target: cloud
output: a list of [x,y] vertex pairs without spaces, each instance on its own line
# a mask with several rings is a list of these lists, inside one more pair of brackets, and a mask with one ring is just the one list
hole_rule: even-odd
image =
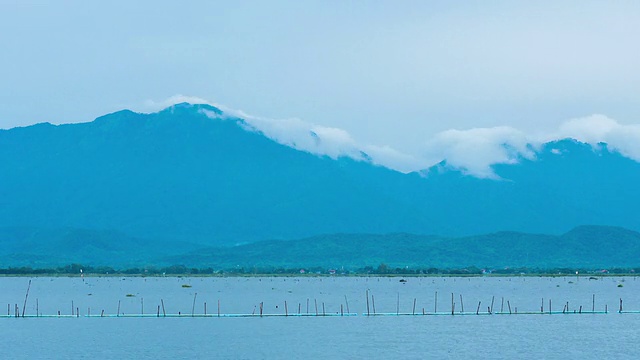
[[326,155],[333,158],[337,158],[341,156],[348,156],[358,160],[364,159],[359,148],[359,146],[349,133],[344,130],[336,128],[320,126],[294,118],[290,119],[272,119],[244,116],[243,119],[256,130],[261,132],[271,139],[294,148],[320,155]]
[[376,164],[384,166],[405,173],[422,170],[432,166],[439,161],[433,158],[422,157],[401,152],[389,146],[365,145],[364,150]]
[[[604,115],[597,114],[569,120],[561,124],[557,131],[546,134],[531,136],[517,129],[509,127],[478,128],[467,130],[449,130],[439,133],[427,142],[426,149],[428,156],[445,159],[449,165],[477,177],[496,178],[495,174],[490,167],[495,164],[510,164],[519,162],[522,158],[535,159],[537,149],[546,142],[570,138],[590,145],[595,148],[599,148],[602,143],[606,143],[608,150],[617,152],[624,156],[634,160],[640,162],[640,124],[624,125]],[[552,153],[560,155],[560,150],[552,149]]]
[[409,172],[419,170],[431,166],[433,162],[411,155],[403,153],[389,146],[380,146],[360,143],[353,138],[350,133],[343,129],[318,125],[297,118],[275,119],[255,116],[248,114],[242,110],[234,109],[200,98],[181,95],[176,95],[159,102],[149,100],[144,103],[143,112],[149,112],[158,111],[176,104],[185,102],[193,104],[207,104],[215,107],[223,111],[222,115],[204,110],[203,113],[211,118],[217,119],[236,118],[242,119],[247,130],[259,132],[279,143],[320,156],[328,156],[335,159],[345,156],[360,161],[369,161],[375,164],[403,172]]
[[561,125],[558,132],[548,137],[551,140],[565,138],[569,137],[590,144],[595,147],[599,146],[599,143],[607,143],[609,149],[617,152],[636,161],[640,161],[640,124],[623,125],[612,119],[599,114],[586,117],[569,120]]
[[360,161],[367,161],[402,172],[420,171],[445,160],[450,167],[476,177],[498,179],[491,166],[497,164],[513,164],[525,159],[535,160],[537,151],[544,142],[569,138],[590,144],[597,148],[602,141],[608,144],[608,149],[640,162],[640,124],[624,125],[603,115],[594,115],[581,118],[572,119],[561,124],[555,132],[532,136],[518,129],[507,126],[461,130],[453,129],[438,133],[424,141],[420,152],[415,154],[405,153],[386,145],[382,146],[358,142],[350,133],[343,129],[318,125],[297,118],[275,119],[259,117],[196,97],[177,95],[160,102],[147,101],[144,108],[148,111],[156,111],[183,102],[212,105],[223,111],[222,115],[206,111],[204,113],[214,119],[237,118],[242,119],[246,130],[260,132],[277,142],[299,150],[322,156],[328,156],[332,158],[347,157]]
[[[497,178],[491,166],[495,164],[511,164],[519,162],[522,158],[535,159],[537,149],[546,142],[570,138],[588,144],[598,149],[602,143],[606,143],[609,150],[617,152],[626,157],[640,162],[640,124],[623,125],[615,120],[599,114],[584,117],[572,119],[562,123],[556,131],[546,134],[530,135],[511,127],[476,128],[467,130],[448,130],[437,134],[426,143],[425,152],[430,157],[445,159],[449,165],[473,176],[485,178]],[[552,153],[560,155],[560,150],[552,149]]]
[[535,153],[532,151],[529,140],[523,132],[511,127],[477,128],[466,130],[449,130],[439,133],[426,143],[426,152],[429,157],[434,157],[446,160],[449,165],[462,170],[466,173],[479,177],[496,178],[495,174],[491,168],[492,164],[509,164],[516,163],[523,157],[531,159],[535,157]]

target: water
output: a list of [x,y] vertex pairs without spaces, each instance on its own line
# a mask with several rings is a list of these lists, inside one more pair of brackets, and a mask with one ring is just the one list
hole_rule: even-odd
[[[405,359],[442,358],[506,359],[523,358],[566,359],[638,358],[640,350],[636,340],[640,321],[640,314],[616,314],[620,298],[624,299],[625,310],[640,310],[640,283],[634,277],[589,279],[584,277],[545,278],[409,278],[403,284],[396,278],[129,278],[106,277],[97,278],[33,278],[25,314],[36,314],[36,306],[42,314],[72,314],[71,302],[81,315],[100,313],[115,314],[120,300],[120,312],[126,314],[156,314],[160,299],[164,301],[167,313],[203,313],[206,301],[209,314],[216,314],[219,299],[222,314],[253,313],[263,301],[265,313],[283,314],[286,299],[289,313],[307,312],[307,298],[310,313],[315,314],[315,302],[324,303],[326,313],[339,313],[341,303],[346,312],[345,294],[351,311],[360,315],[350,317],[154,318],[0,318],[0,335],[4,343],[1,357],[15,359],[25,358],[158,359],[193,358],[247,359],[338,358],[401,358]],[[591,311],[592,295],[596,295],[596,310],[603,310],[606,303],[611,313],[574,315],[406,316],[365,317],[367,289],[374,295],[377,313],[411,313],[416,298],[416,313],[433,312],[438,291],[438,312],[451,312],[451,292],[459,312],[462,293],[466,312],[475,313],[479,300],[484,314],[495,296],[494,312],[500,311],[502,297],[520,312],[540,310],[542,296],[547,310],[550,296],[554,312],[560,310],[568,301],[570,310]],[[21,311],[29,278],[0,278],[0,304],[18,304]]]

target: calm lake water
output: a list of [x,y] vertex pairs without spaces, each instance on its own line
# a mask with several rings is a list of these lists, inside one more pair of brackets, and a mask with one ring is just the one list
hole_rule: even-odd
[[[354,277],[250,278],[102,277],[76,278],[33,278],[25,311],[27,315],[36,313],[69,315],[78,308],[81,318],[6,318],[7,312],[14,314],[16,303],[22,311],[29,277],[0,277],[0,311],[4,305],[4,318],[0,318],[0,336],[3,341],[2,358],[13,359],[31,358],[152,359],[196,358],[209,359],[290,359],[305,358],[322,359],[421,358],[526,359],[636,359],[640,357],[640,314],[618,314],[619,299],[623,298],[624,310],[640,310],[640,282],[633,277],[607,277],[591,280],[587,277],[549,277],[406,278],[407,282],[400,282],[400,278]],[[475,313],[480,302],[480,313],[486,313],[494,297],[494,312],[499,312],[504,297],[504,312],[508,312],[507,301],[513,312],[540,312],[542,297],[548,312],[548,300],[552,299],[552,311],[561,311],[568,301],[571,314],[540,315],[390,316],[367,317],[367,290],[373,296],[377,313],[412,313],[415,298],[416,313],[434,313],[438,293],[437,312],[451,312],[451,296],[453,292],[456,313],[461,310],[460,294],[466,313]],[[257,314],[262,301],[264,314],[285,314],[284,301],[290,314],[315,314],[317,302],[320,315],[324,304],[325,314],[339,314],[341,305],[359,316],[261,317],[192,317],[173,318],[83,317],[89,313],[115,315],[120,305],[120,314],[156,314],[163,300],[166,314],[202,314],[207,303],[207,313],[216,315],[219,300],[221,314]],[[596,311],[602,311],[607,306],[610,313],[573,315],[573,311],[591,311],[594,294]]]

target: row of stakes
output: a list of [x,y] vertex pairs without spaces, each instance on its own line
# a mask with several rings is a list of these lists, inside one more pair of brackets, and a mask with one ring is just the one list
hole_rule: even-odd
[[[160,298],[160,305],[157,306],[156,313],[144,314],[144,299],[141,299],[142,309],[141,314],[125,314],[120,311],[121,301],[118,301],[117,314],[106,314],[102,309],[99,314],[92,314],[89,307],[86,315],[81,315],[78,307],[71,303],[71,315],[64,315],[59,311],[53,315],[43,315],[39,313],[39,302],[36,298],[36,315],[25,314],[31,282],[30,280],[21,312],[17,303],[14,307],[14,314],[11,316],[11,303],[7,308],[7,315],[0,315],[0,317],[95,317],[244,317],[321,316],[355,316],[359,314],[350,312],[347,296],[345,295],[345,304],[340,304],[340,311],[335,313],[327,313],[325,309],[325,302],[320,303],[323,311],[319,312],[318,303],[314,298],[315,313],[309,313],[309,299],[307,299],[307,309],[306,313],[301,312],[301,303],[298,303],[297,313],[289,313],[287,301],[284,301],[284,313],[274,314],[264,314],[264,302],[259,303],[257,314],[255,308],[251,314],[222,314],[220,310],[220,299],[217,303],[217,313],[211,314],[207,313],[207,303],[204,301],[204,313],[196,315],[195,310],[197,292],[194,296],[191,314],[166,314],[164,300]],[[501,298],[500,312],[494,312],[495,295],[491,300],[491,304],[487,308],[486,312],[480,311],[482,302],[478,302],[475,312],[465,312],[463,298],[460,293],[460,310],[456,313],[456,304],[453,292],[451,296],[451,312],[438,312],[437,306],[438,302],[438,292],[435,292],[434,313],[428,313],[423,307],[421,312],[416,313],[416,298],[413,299],[412,313],[400,313],[400,296],[397,297],[396,313],[376,313],[375,298],[367,289],[366,294],[366,312],[362,316],[376,316],[457,315],[481,315],[544,314],[608,314],[608,305],[604,306],[604,311],[595,311],[595,293],[592,297],[592,306],[591,311],[584,311],[581,304],[578,309],[570,310],[568,301],[564,304],[562,311],[552,311],[552,300],[548,299],[548,308],[546,312],[544,297],[541,301],[540,311],[528,311],[518,313],[517,307],[512,310],[510,301],[506,300],[507,311],[505,311],[505,299]],[[623,311],[623,301],[620,297],[618,313],[640,313],[640,311]]]

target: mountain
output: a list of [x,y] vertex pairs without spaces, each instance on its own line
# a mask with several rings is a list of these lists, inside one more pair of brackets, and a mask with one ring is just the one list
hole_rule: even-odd
[[466,237],[448,237],[417,235],[405,233],[385,234],[327,234],[296,240],[270,240],[229,247],[204,247],[193,244],[133,238],[117,232],[70,229],[0,228],[0,268],[28,266],[35,268],[54,268],[76,264],[111,267],[118,269],[160,267],[177,265],[218,270],[245,269],[245,271],[285,268],[291,269],[312,268],[356,270],[386,264],[389,268],[430,269],[461,269],[471,267],[492,269],[523,268],[547,270],[557,268],[582,269],[633,268],[640,267],[640,233],[622,228],[601,226],[580,226],[560,236],[514,232],[502,232]]
[[492,268],[521,267],[544,269],[561,268],[584,268],[637,267],[640,263],[637,255],[640,251],[640,233],[622,228],[602,226],[582,226],[560,236],[511,232],[501,232],[477,236],[454,238],[408,234],[343,234],[325,235],[291,241],[265,241],[228,248],[201,249],[195,252],[163,259],[166,263],[187,263],[195,266],[228,269],[239,267],[278,268],[311,267],[357,269],[384,263],[392,267],[426,268],[430,267],[456,269],[472,266]]
[[12,228],[0,228],[0,268],[28,266],[35,268],[42,268],[63,266],[75,263],[96,266],[109,266],[117,268],[125,268],[152,265],[159,258],[173,254],[194,251],[200,247],[193,244],[180,242],[152,241],[131,237],[115,231],[106,231],[66,228],[38,228],[14,227]]
[[271,238],[294,238],[325,232],[382,232],[420,229],[419,212],[394,198],[386,186],[397,183],[406,175],[346,158],[335,160],[306,153],[278,144],[259,133],[245,130],[241,119],[212,120],[200,110],[219,111],[215,108],[182,104],[155,114],[147,115],[124,111],[101,117],[90,123],[57,126],[42,124],[0,132],[0,226],[64,227],[118,231],[134,237],[177,240],[210,244],[232,244]]
[[252,268],[284,267],[288,268],[305,267],[340,268],[351,269],[386,264],[391,267],[426,268],[430,267],[454,269],[472,266],[492,268],[521,267],[542,269],[563,268],[583,268],[636,267],[640,265],[637,255],[640,251],[640,233],[617,227],[593,226],[580,226],[560,236],[511,232],[502,232],[468,237],[452,238],[406,234],[339,234],[318,236],[292,241],[265,241],[228,248],[212,248],[162,259],[167,263],[187,263],[195,266],[228,269],[237,267]]
[[114,244],[125,248],[136,242],[129,239],[145,239],[172,248],[174,244],[192,244],[197,247],[223,247],[263,240],[307,238],[324,234],[374,234],[407,233],[450,238],[505,231],[530,233],[561,234],[583,224],[618,226],[639,231],[640,164],[608,149],[605,143],[597,149],[570,139],[547,143],[537,150],[536,159],[522,159],[516,164],[493,166],[500,179],[478,179],[442,164],[424,172],[405,174],[372,164],[364,153],[361,162],[344,156],[336,159],[302,151],[280,144],[251,128],[244,120],[223,114],[219,109],[206,105],[178,104],[157,113],[145,114],[123,111],[103,116],[90,123],[59,125],[43,124],[0,131],[0,228],[15,228],[96,231],[111,239]]

